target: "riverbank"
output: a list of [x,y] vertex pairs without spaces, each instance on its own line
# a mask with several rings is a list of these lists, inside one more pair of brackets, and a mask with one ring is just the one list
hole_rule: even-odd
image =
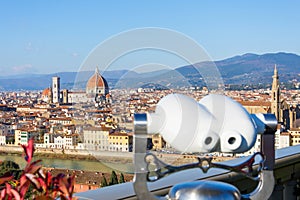
[[[121,152],[99,151],[78,150],[70,149],[43,149],[39,148],[35,150],[34,159],[59,159],[63,160],[94,161],[99,161],[103,163],[116,164],[133,164],[133,152]],[[166,163],[173,165],[180,165],[195,162],[197,162],[197,156],[192,155],[170,154],[161,153],[157,152],[153,152],[159,159]],[[23,148],[16,146],[0,146],[0,155],[14,155],[21,156],[23,153]],[[230,159],[233,159],[230,157],[213,157],[213,162],[218,162]]]
[[[39,159],[42,158],[58,159],[62,159],[62,160],[66,159],[79,160],[83,160],[96,161],[98,160],[94,157],[90,155],[78,155],[60,154],[42,153],[36,152],[38,153],[34,153],[34,157]],[[21,156],[24,154],[21,152],[8,152],[0,151],[0,155],[4,156],[7,155],[17,156]]]
[[[43,149],[39,148],[35,150],[34,154],[34,158],[39,159],[50,159],[73,160],[79,160],[94,161],[98,161],[112,163],[132,163],[132,158],[133,154],[130,152],[112,152],[104,151],[106,152],[81,150],[67,149]],[[21,147],[17,146],[0,146],[0,155],[13,155],[20,156],[23,154],[23,150]]]

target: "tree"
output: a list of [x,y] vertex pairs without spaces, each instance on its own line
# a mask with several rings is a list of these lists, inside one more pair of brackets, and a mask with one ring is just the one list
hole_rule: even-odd
[[118,179],[115,171],[112,171],[110,178],[110,180],[109,185],[113,185],[118,184]]
[[107,180],[106,180],[105,176],[102,176],[101,181],[101,187],[105,187],[108,186]]
[[9,173],[15,177],[15,178],[19,178],[22,172],[20,169],[19,165],[16,163],[12,161],[8,160],[4,160],[4,161],[0,163],[0,176],[5,175],[3,174]]
[[4,161],[0,163],[0,171],[5,170],[5,172],[9,171],[11,169],[20,169],[19,165],[16,163],[12,161],[8,160],[4,160]]
[[123,173],[120,174],[119,183],[125,183],[125,181]]

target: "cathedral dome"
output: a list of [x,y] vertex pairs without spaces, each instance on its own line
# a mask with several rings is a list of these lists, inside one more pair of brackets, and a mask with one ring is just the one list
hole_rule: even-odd
[[45,102],[51,103],[52,99],[52,92],[51,88],[47,88],[43,90],[42,94],[41,99]]
[[98,69],[99,68],[96,68],[95,73],[91,76],[86,85],[86,92],[89,94],[101,94],[105,95],[108,94],[108,85],[106,80],[99,74]]
[[45,96],[50,96],[51,94],[51,89],[49,88],[47,88],[43,90],[42,95],[42,96],[47,97]]

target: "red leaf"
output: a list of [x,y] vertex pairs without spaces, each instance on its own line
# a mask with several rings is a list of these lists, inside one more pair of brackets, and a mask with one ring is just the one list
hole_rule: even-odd
[[1,199],[5,199],[6,193],[7,195],[6,189],[3,189],[1,192]]
[[20,187],[22,187],[27,181],[27,179],[24,173],[20,178]]
[[41,186],[39,181],[38,181],[36,176],[34,174],[26,173],[25,175],[27,178],[28,179],[34,184],[35,188],[40,189]]
[[36,161],[26,166],[26,168],[24,170],[25,173],[30,173],[34,174],[43,166],[39,165],[37,165],[35,164],[39,162],[42,160],[37,160],[39,161]]
[[68,199],[72,199],[72,195],[74,188],[75,177],[74,175],[71,177],[61,177],[58,179],[59,183],[58,186],[59,184],[59,190],[64,194],[62,195]]
[[30,185],[30,182],[28,181],[21,186],[23,187],[20,187],[19,191],[22,198],[24,199],[25,196],[27,192]]
[[25,160],[28,162],[26,163],[30,163],[33,157],[34,149],[34,143],[33,139],[31,139],[29,140],[27,145],[22,145],[23,150],[24,148],[25,156]]
[[59,185],[58,183],[59,187],[59,190],[64,194],[68,194],[69,193],[67,187],[67,182],[65,178],[61,178],[60,180],[59,178]]
[[53,178],[51,173],[49,172],[47,172],[46,177],[47,186],[48,185],[50,185],[52,181],[52,177]]
[[13,179],[13,176],[8,172],[6,173],[2,176],[0,178],[0,185],[2,185],[4,183]]
[[10,196],[11,190],[11,185],[10,185],[7,183],[5,183],[6,187],[7,194],[9,194]]
[[15,189],[11,189],[11,194],[14,196],[15,200],[21,200],[21,198],[19,194]]
[[46,175],[43,169],[41,167],[38,171],[38,174],[41,178],[46,179]]
[[73,193],[75,181],[75,175],[73,175],[73,176],[68,178],[69,187],[68,185],[69,189],[69,194],[72,195]]
[[39,177],[36,178],[36,179],[39,183],[41,188],[42,188],[43,191],[47,191],[48,188],[47,187],[45,180]]

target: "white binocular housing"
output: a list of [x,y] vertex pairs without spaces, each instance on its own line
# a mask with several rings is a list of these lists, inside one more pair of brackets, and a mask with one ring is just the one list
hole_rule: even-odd
[[153,134],[157,133],[161,134],[165,141],[178,150],[184,152],[202,152],[204,153],[217,151],[222,152],[235,153],[244,152],[250,149],[254,144],[256,140],[257,134],[263,133],[265,129],[264,119],[262,114],[254,115],[250,115],[243,106],[228,97],[222,95],[212,94],[206,96],[198,102],[187,96],[179,94],[170,94],[160,100],[156,108],[155,113],[148,113],[147,116],[148,125],[147,129],[149,134]]

